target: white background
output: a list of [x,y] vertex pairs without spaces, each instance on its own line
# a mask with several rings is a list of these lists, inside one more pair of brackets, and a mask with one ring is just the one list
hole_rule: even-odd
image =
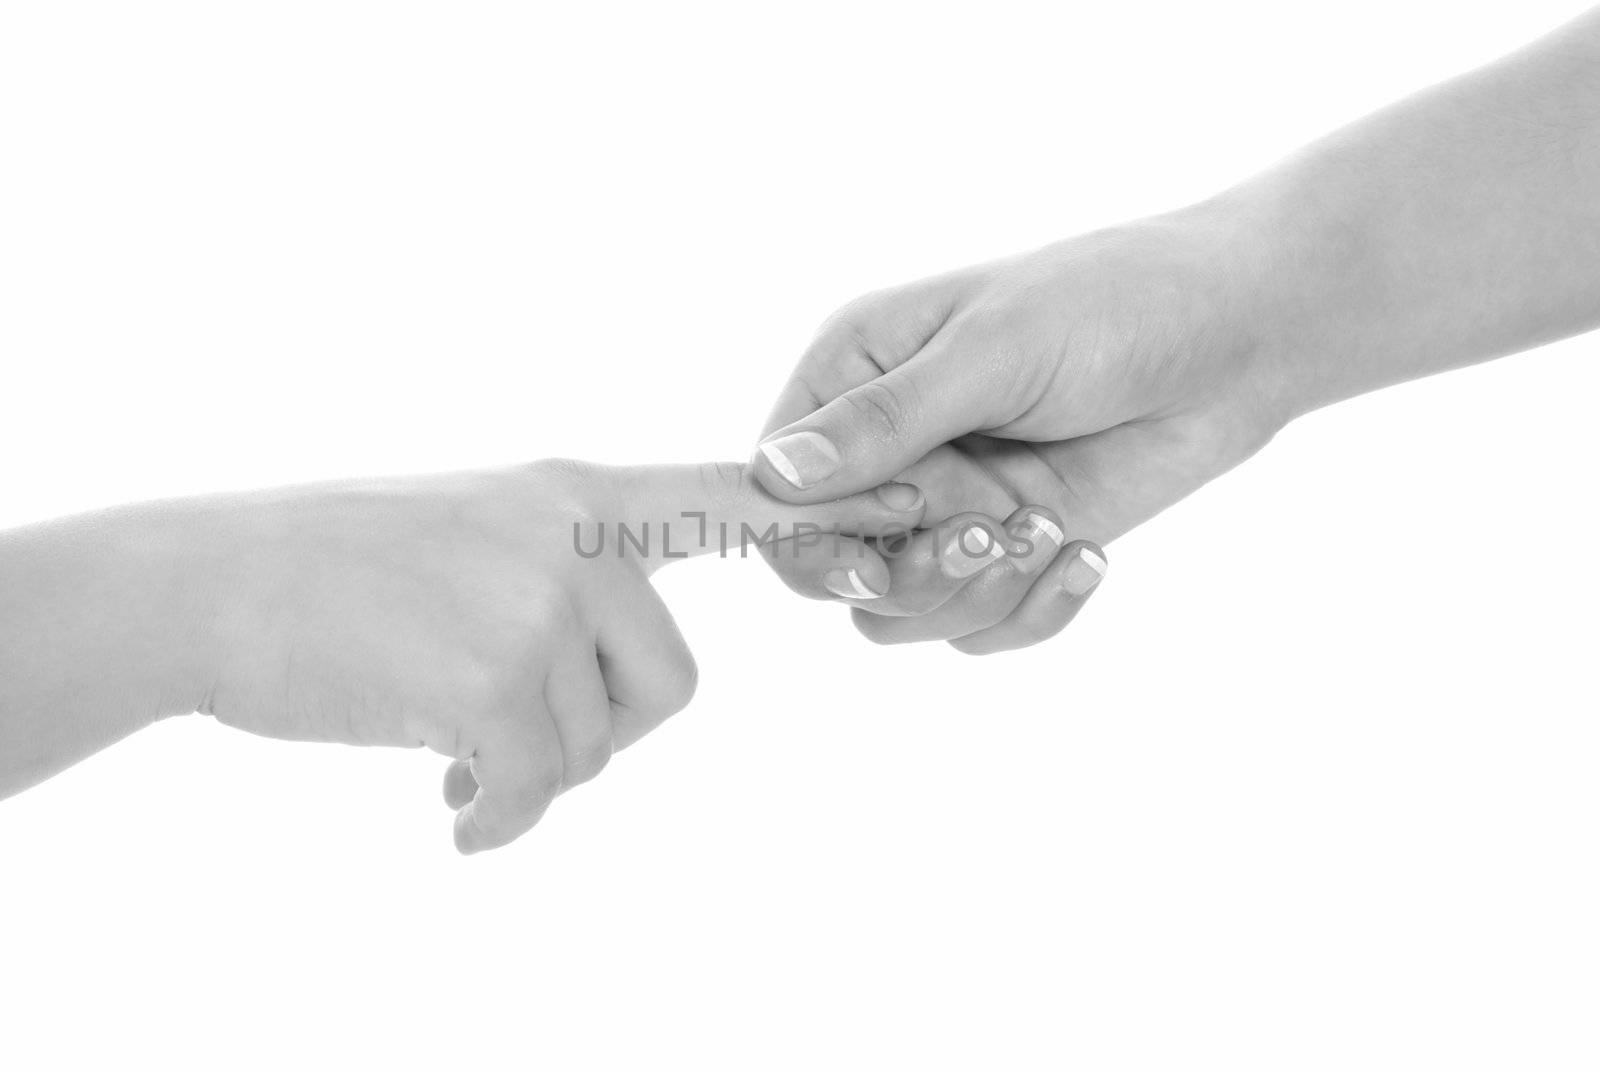
[[[1356,401],[1295,424],[1256,460],[1112,547],[1109,581],[1066,636],[1024,654],[974,661],[940,646],[879,650],[856,636],[841,608],[796,600],[756,562],[695,561],[660,579],[703,668],[699,699],[508,850],[465,860],[453,854],[436,755],[265,742],[196,718],[167,722],[0,806],[0,1064],[14,1068],[122,1066],[150,1054],[164,1067],[557,1067],[1592,1068],[1600,1059],[1600,893],[1594,481],[1597,340],[1590,338]],[[1202,197],[1371,107],[1504,52],[1581,10],[1577,2],[860,4],[15,3],[0,10],[0,525],[138,498],[365,473],[434,470],[563,455],[619,462],[743,457],[812,327],[854,294]]]

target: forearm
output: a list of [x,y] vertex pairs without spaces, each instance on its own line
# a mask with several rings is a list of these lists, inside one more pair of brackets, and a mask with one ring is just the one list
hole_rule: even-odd
[[1600,326],[1600,13],[1599,9],[1496,64],[1431,89],[1334,134],[1217,200],[1241,219],[1261,301],[1252,305],[1247,333],[1289,416],[1385,385],[1511,353]]
[[197,535],[208,525],[200,501],[155,503],[58,520],[0,533],[0,798],[20,791],[163,716],[194,711],[205,700],[205,636],[211,575]]

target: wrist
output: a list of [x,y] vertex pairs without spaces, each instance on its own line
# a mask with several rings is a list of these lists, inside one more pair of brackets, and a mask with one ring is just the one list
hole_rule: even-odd
[[107,660],[120,663],[150,721],[197,711],[208,702],[221,660],[219,621],[230,544],[218,498],[159,501],[115,512],[102,531],[103,553],[115,572],[106,581],[120,589],[122,603],[107,613]]
[[1171,348],[1182,360],[1157,362],[1162,383],[1152,392],[1153,415],[1178,418],[1201,433],[1214,449],[1217,467],[1228,468],[1252,454],[1295,417],[1307,411],[1305,376],[1295,357],[1278,343],[1291,310],[1285,297],[1295,289],[1283,280],[1283,257],[1261,204],[1232,190],[1227,194],[1133,224],[1161,249],[1167,265],[1177,267],[1177,275],[1157,282],[1172,295],[1154,313],[1168,339],[1156,353]]
[[1338,358],[1338,324],[1346,320],[1345,289],[1336,282],[1342,273],[1358,269],[1341,265],[1354,259],[1360,242],[1351,233],[1330,233],[1318,222],[1319,198],[1291,188],[1292,177],[1271,173],[1177,213],[1208,247],[1201,268],[1218,313],[1211,330],[1227,371],[1221,378],[1229,385],[1217,408],[1257,425],[1267,439],[1295,418],[1367,388],[1341,388],[1335,381],[1346,372]]

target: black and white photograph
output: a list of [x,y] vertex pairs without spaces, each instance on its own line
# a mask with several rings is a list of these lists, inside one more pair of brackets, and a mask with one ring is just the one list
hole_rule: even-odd
[[518,1068],[1589,1071],[1600,1066],[1600,507],[1600,9],[1578,2],[1127,3],[618,3],[0,0],[0,1068]]

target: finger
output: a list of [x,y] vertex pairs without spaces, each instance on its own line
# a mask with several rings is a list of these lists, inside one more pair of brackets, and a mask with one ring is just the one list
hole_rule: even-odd
[[835,398],[813,413],[772,433],[759,444],[755,460],[756,476],[766,489],[786,501],[813,503],[867,490],[890,480],[939,445],[990,424],[989,406],[997,394],[991,381],[991,364],[960,356],[936,340],[909,361]]
[[571,788],[597,776],[610,760],[613,750],[613,711],[592,641],[586,637],[578,637],[552,666],[546,685],[546,698],[560,741],[564,764],[563,787]]
[[[1018,485],[1012,478],[1018,466],[1013,463],[996,465],[975,452],[974,446],[991,441],[986,436],[969,436],[955,443],[938,447],[896,477],[924,491],[926,504],[922,523],[926,527],[946,521],[957,513],[976,512],[1004,518],[1026,503],[1047,501],[1051,496],[1036,486],[1036,481]],[[1051,471],[1035,457],[1034,464],[1047,474]]]
[[880,599],[891,590],[890,566],[875,546],[859,537],[834,534],[803,538],[799,537],[761,544],[760,552],[785,584],[803,597],[824,600],[841,600],[857,604]]
[[472,800],[478,789],[478,784],[471,771],[470,760],[461,759],[453,761],[447,768],[443,784],[444,800],[452,810],[459,810]]
[[650,570],[670,561],[705,553],[737,554],[745,546],[759,546],[789,538],[811,538],[835,532],[868,536],[907,531],[921,522],[925,499],[917,487],[894,482],[837,500],[797,506],[772,496],[756,482],[748,465],[733,463],[633,466],[615,470],[620,512],[608,544],[599,532],[579,539],[585,553],[592,547],[642,557]]
[[919,615],[888,619],[856,614],[855,624],[869,639],[881,644],[896,644],[960,638],[1003,621],[1026,596],[1036,577],[1048,567],[1065,541],[1059,517],[1045,507],[1029,506],[1015,512],[1005,523],[1007,557],[983,571],[932,610]]
[[470,767],[478,788],[472,799],[456,813],[455,844],[464,855],[505,845],[533,827],[563,786],[563,761],[560,738],[542,696],[535,700],[530,709],[506,712],[479,732]]
[[[891,533],[869,541],[840,536],[778,544],[764,550],[769,563],[788,587],[807,598],[844,600],[874,613],[894,615],[922,613],[940,604],[956,588],[931,560],[933,534],[923,536],[923,544],[908,544]],[[925,491],[924,529],[948,524],[957,513],[968,512],[1004,517],[1018,505],[1010,492],[989,470],[952,445],[938,447],[899,477],[900,482]],[[879,548],[887,546],[897,547],[897,570],[892,570]],[[881,593],[892,594],[898,591],[900,598],[881,601]],[[927,547],[926,557],[919,556],[920,548]]]
[[952,646],[967,654],[988,654],[1031,646],[1058,634],[1075,617],[1103,579],[1107,566],[1106,554],[1097,544],[1079,541],[1066,546],[1012,613],[1002,622],[952,641]]
[[629,746],[689,703],[697,685],[696,663],[674,620],[652,586],[641,579],[637,586],[608,590],[597,596],[598,624],[598,663],[611,704],[615,751]]
[[890,566],[889,592],[884,598],[858,604],[859,613],[897,618],[925,614],[937,608],[1004,558],[1007,552],[1007,541],[999,523],[982,514],[958,514],[941,525],[916,532],[904,541],[880,541],[880,551]]

